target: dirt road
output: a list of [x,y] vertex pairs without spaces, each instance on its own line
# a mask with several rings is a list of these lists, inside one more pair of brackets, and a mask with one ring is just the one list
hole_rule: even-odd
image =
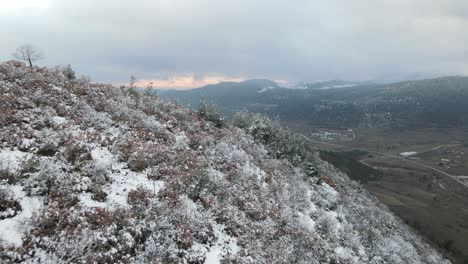
[[[384,153],[364,148],[352,148],[352,149],[357,150],[366,151],[366,152],[378,154],[384,156],[401,160],[405,162],[411,163],[437,172],[445,176],[449,177],[460,184],[461,184],[467,188],[468,188],[468,185],[458,179],[461,176],[453,175],[449,174],[443,171],[425,164],[420,163],[413,160],[411,160],[398,156]],[[313,140],[302,134],[298,133],[295,133],[298,135],[303,138],[307,141],[314,143],[319,144],[330,146],[338,148],[349,149],[349,147],[341,145],[329,143]],[[441,147],[445,145],[442,145],[434,149],[436,149]]]

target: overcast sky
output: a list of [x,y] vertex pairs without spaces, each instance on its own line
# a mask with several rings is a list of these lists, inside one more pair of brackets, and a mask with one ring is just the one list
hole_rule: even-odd
[[79,74],[90,76],[95,82],[126,83],[132,73],[143,83],[153,80],[157,87],[187,88],[225,80],[235,81],[252,78],[265,78],[288,82],[334,79],[363,80],[395,80],[436,76],[468,74],[468,0],[462,0],[211,0],[0,0],[0,57],[2,61],[10,59],[16,47],[26,43],[35,46],[45,54],[45,59],[37,63],[42,65],[71,64]]

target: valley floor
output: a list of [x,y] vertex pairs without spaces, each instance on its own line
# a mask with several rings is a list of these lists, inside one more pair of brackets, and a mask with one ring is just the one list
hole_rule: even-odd
[[[328,161],[338,167],[342,164],[348,164],[343,168],[352,178],[355,174],[355,180],[361,180],[368,191],[376,197],[397,215],[416,230],[422,234],[445,253],[454,263],[466,263],[468,259],[468,205],[468,189],[467,185],[468,177],[468,145],[465,141],[468,137],[468,132],[463,130],[445,130],[423,129],[415,131],[388,131],[364,129],[351,130],[343,129],[339,131],[321,128],[300,127],[296,125],[291,128],[306,136],[305,140],[320,149],[326,151],[339,152],[339,159],[350,159],[346,162],[335,159]],[[369,179],[360,168],[349,166],[349,160],[360,163],[377,171],[379,176]],[[416,152],[413,156],[404,158],[399,155],[406,152]],[[369,152],[357,154],[351,150],[364,150]]]

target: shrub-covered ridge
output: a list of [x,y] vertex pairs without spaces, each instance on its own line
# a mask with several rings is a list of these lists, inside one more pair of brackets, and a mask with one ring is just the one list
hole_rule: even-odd
[[196,113],[148,94],[141,94],[131,88],[89,83],[87,79],[70,79],[62,68],[35,68],[31,70],[22,63],[11,61],[0,65],[0,261],[5,262],[48,263],[316,263],[442,263],[446,260],[373,199],[357,184],[319,159],[314,151],[304,146],[276,123],[260,116],[243,114],[237,116],[233,125],[226,125],[217,115],[203,111]]

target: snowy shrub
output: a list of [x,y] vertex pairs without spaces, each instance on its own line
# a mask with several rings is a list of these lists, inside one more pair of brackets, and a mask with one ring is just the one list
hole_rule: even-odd
[[40,162],[38,158],[33,156],[33,157],[23,160],[21,164],[19,169],[19,173],[22,177],[26,177],[32,173],[34,173],[38,171]]
[[319,174],[319,172],[316,166],[313,164],[309,162],[306,162],[303,167],[304,172],[307,176],[312,177],[317,177]]
[[0,182],[3,181],[7,182],[9,184],[15,184],[18,180],[18,178],[16,174],[11,172],[6,168],[4,167],[0,167]]
[[32,229],[29,234],[25,242],[36,243],[39,241],[39,243],[46,243],[46,241],[35,240],[35,238],[49,237],[53,237],[54,235],[63,231],[74,232],[80,225],[82,220],[78,212],[71,210],[68,208],[61,208],[56,204],[47,207],[40,211],[40,213],[32,219]]
[[250,114],[246,112],[241,112],[236,114],[233,120],[233,125],[242,129],[251,135],[252,135],[255,140],[266,146],[271,156],[278,159],[286,159],[296,166],[302,167],[306,171],[309,176],[315,176],[319,174],[316,164],[318,159],[317,153],[314,149],[303,143],[304,142],[281,125],[278,120],[272,120],[265,116],[258,114]]
[[201,146],[199,140],[195,138],[191,138],[189,144],[188,144],[191,149],[194,150],[199,150],[199,149]]
[[164,162],[156,166],[152,167],[146,171],[147,177],[148,179],[153,180],[166,180],[178,174],[178,173],[177,169],[171,166]]
[[205,171],[199,170],[187,177],[187,184],[186,182],[187,187],[186,192],[189,197],[196,202],[202,198],[208,195],[208,194],[216,192],[217,186],[211,179],[209,175]]
[[62,67],[61,72],[62,70],[63,75],[70,81],[76,79],[76,75],[74,70],[72,68],[70,64],[69,64],[66,66]]
[[53,156],[57,152],[58,146],[52,142],[46,142],[40,146],[37,152],[39,155],[48,156]]
[[137,150],[128,160],[128,165],[131,170],[139,172],[144,170],[149,167],[151,162],[152,164],[151,155],[150,156],[149,153],[142,149],[141,150]]
[[130,220],[131,214],[128,210],[122,209],[110,210],[102,208],[94,208],[92,211],[87,213],[87,221],[92,229],[98,229],[104,226],[123,225],[127,224]]
[[48,195],[52,190],[56,188],[58,184],[56,176],[45,171],[41,171],[32,177],[28,178],[26,182],[25,183],[25,189],[29,195]]
[[14,198],[12,193],[5,189],[0,189],[0,220],[13,217],[17,215],[22,209],[21,204],[16,200]]
[[49,195],[52,191],[61,189],[60,190],[65,193],[70,192],[73,188],[75,181],[76,174],[69,174],[64,172],[62,163],[53,159],[53,158],[48,157],[40,160],[40,161],[36,169],[37,172],[32,173],[26,178],[22,179],[22,183],[26,192],[30,195]]
[[64,149],[63,153],[64,157],[68,162],[75,163],[84,161],[89,160],[91,160],[91,154],[90,147],[85,143],[78,139],[69,139],[71,140],[67,140],[64,144]]
[[92,194],[91,198],[96,201],[101,202],[105,202],[107,199],[108,194],[104,191],[103,190],[98,188],[99,187],[94,187],[96,188],[92,188]]
[[77,196],[72,193],[59,189],[52,189],[49,194],[47,198],[49,204],[52,204],[56,206],[61,209],[73,207],[79,203],[79,200]]
[[143,112],[147,115],[158,115],[160,111],[160,103],[154,99],[158,99],[157,95],[152,94],[147,92],[147,93],[143,94],[146,95],[142,97],[140,101],[140,105]]
[[192,247],[193,243],[192,233],[192,229],[185,225],[179,224],[176,226],[177,230],[177,239],[176,237],[177,245],[178,247],[186,250]]
[[203,101],[201,101],[199,105],[197,115],[198,113],[198,117],[210,122],[213,123],[216,128],[220,128],[224,126],[225,126],[225,121],[223,117],[216,111],[214,105],[210,104],[207,104]]
[[154,142],[150,142],[143,144],[134,139],[131,139],[126,142],[122,142],[118,147],[121,153],[121,158],[127,162],[130,169],[137,172],[145,170],[145,169],[159,164],[164,162],[167,156],[166,149],[162,146]]
[[317,183],[319,184],[324,183],[325,183],[330,186],[330,187],[335,188],[337,187],[335,182],[330,177],[322,176],[318,179]]
[[139,189],[129,191],[127,198],[127,201],[129,205],[138,206],[148,206],[149,202],[149,198],[151,193],[148,189],[141,188],[137,188]]
[[[81,111],[80,115],[81,114],[83,119],[82,122],[86,124],[91,124],[97,128],[100,129],[105,129],[111,126],[112,122],[109,114],[107,113],[99,112],[97,111],[87,104],[83,104],[80,109]],[[101,109],[105,109],[106,105],[100,105]],[[99,106],[98,104],[98,108],[99,110]]]

